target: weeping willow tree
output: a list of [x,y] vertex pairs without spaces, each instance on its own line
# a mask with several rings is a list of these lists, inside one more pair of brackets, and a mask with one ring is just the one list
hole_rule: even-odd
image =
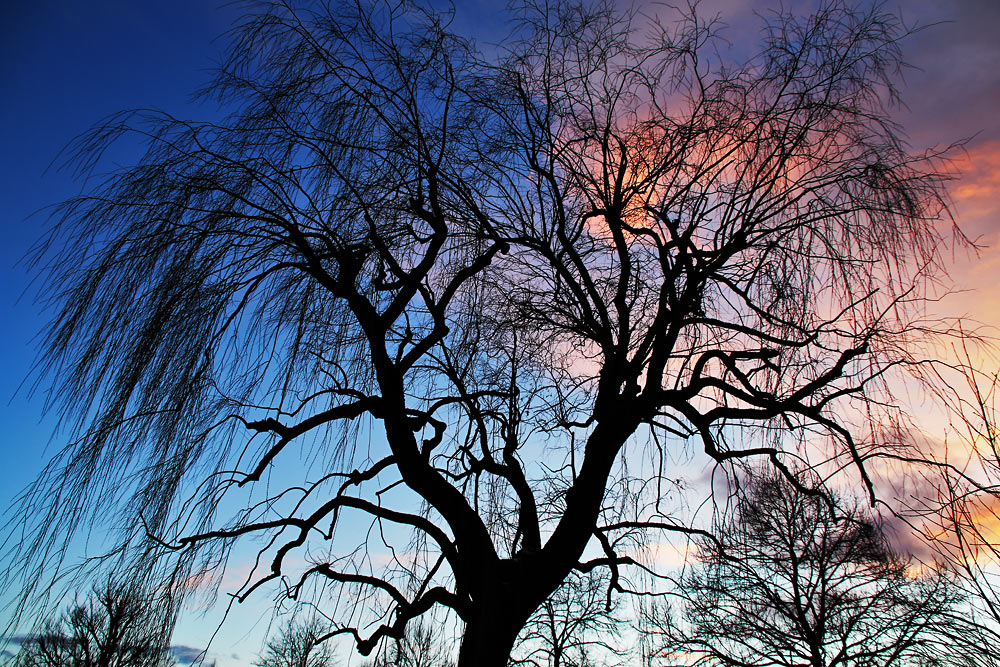
[[200,124],[145,110],[120,114],[93,129],[75,144],[81,169],[101,168],[100,154],[120,137],[140,136],[147,150],[134,164],[107,172],[87,193],[62,205],[37,259],[54,313],[39,366],[67,444],[23,497],[11,562],[34,563],[25,600],[51,579],[78,530],[100,525],[110,529],[112,562],[181,593],[204,590],[237,554],[258,554],[236,601],[274,593],[290,604],[313,604],[333,622],[324,639],[346,641],[365,656],[433,613],[450,615],[462,628],[458,665],[504,666],[521,628],[572,572],[606,571],[609,595],[643,592],[659,573],[636,546],[701,531],[664,502],[679,451],[717,465],[758,458],[801,487],[792,471],[823,463],[876,498],[870,460],[899,448],[886,426],[903,418],[891,378],[920,369],[933,331],[921,308],[943,276],[943,249],[966,243],[948,216],[942,154],[912,152],[892,119],[904,27],[890,14],[833,0],[806,17],[777,12],[764,20],[760,50],[745,61],[726,57],[711,22],[692,11],[653,17],[599,3],[529,2],[510,11],[510,37],[489,56],[451,28],[450,15],[408,3],[292,3],[255,5],[234,32],[228,58],[203,94],[231,112],[220,121]]

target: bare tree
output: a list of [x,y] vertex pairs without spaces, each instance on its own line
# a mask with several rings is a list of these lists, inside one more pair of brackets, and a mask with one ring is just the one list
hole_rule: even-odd
[[90,597],[83,603],[78,602],[58,617],[45,623],[39,631],[24,640],[13,662],[18,667],[170,667],[173,663],[168,648],[172,621],[169,608],[148,597],[109,582],[103,587],[95,587]]
[[257,667],[333,667],[335,663],[331,644],[319,642],[325,633],[325,626],[315,617],[305,622],[291,621],[281,629],[278,635],[267,642],[264,652],[253,665]]
[[594,664],[595,655],[603,659],[619,657],[624,653],[617,645],[623,624],[617,598],[611,596],[605,571],[574,573],[537,609],[520,634],[512,665],[532,665],[536,667],[581,667]]
[[693,664],[742,666],[883,667],[910,665],[996,665],[1000,655],[994,648],[996,636],[981,644],[974,639],[989,633],[968,620],[963,594],[949,572],[942,568],[917,571],[915,560],[894,554],[874,520],[855,505],[831,495],[805,495],[786,479],[760,472],[748,480],[732,515],[716,525],[717,539],[700,539],[700,563],[681,579],[678,591],[684,620],[676,619],[665,606],[654,621],[662,640],[657,655],[668,665],[672,656],[683,655]]
[[371,667],[453,667],[451,646],[444,639],[441,630],[422,619],[408,626],[403,637],[385,646],[381,652],[371,664]]
[[689,441],[720,466],[756,456],[783,472],[821,460],[853,476],[876,499],[867,461],[887,448],[882,425],[899,413],[890,378],[919,366],[919,342],[934,334],[920,307],[941,274],[949,220],[939,153],[912,153],[890,117],[905,31],[892,14],[833,0],[808,17],[778,12],[767,19],[760,53],[745,61],[728,61],[715,46],[714,25],[689,12],[661,20],[615,10],[610,3],[526,2],[512,12],[511,37],[489,58],[449,28],[449,17],[405,2],[312,3],[302,7],[280,0],[257,7],[234,33],[230,57],[205,93],[232,111],[223,121],[199,124],[144,110],[114,117],[79,140],[80,167],[88,171],[113,139],[138,132],[149,148],[135,166],[118,169],[59,210],[55,231],[38,253],[47,295],[57,309],[39,370],[53,377],[52,400],[72,438],[24,497],[15,559],[52,563],[78,526],[113,515],[121,550],[183,591],[221,571],[235,545],[259,538],[260,557],[236,600],[267,587],[300,602],[311,595],[360,653],[368,655],[431,609],[442,608],[464,627],[459,665],[504,666],[525,623],[574,571],[607,570],[610,590],[630,592],[637,545],[671,531],[698,532],[660,499],[672,471],[669,455]]

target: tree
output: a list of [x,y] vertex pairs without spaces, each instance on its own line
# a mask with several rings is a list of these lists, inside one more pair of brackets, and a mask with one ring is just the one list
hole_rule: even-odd
[[405,2],[310,3],[276,0],[256,8],[233,34],[230,56],[204,94],[232,111],[215,123],[195,123],[144,110],[115,116],[78,140],[79,168],[90,171],[113,140],[137,132],[148,148],[136,165],[118,169],[57,211],[55,230],[37,255],[56,314],[39,368],[73,438],[24,497],[18,558],[56,555],[88,517],[125,517],[116,528],[123,554],[177,586],[219,573],[236,545],[259,539],[260,556],[237,601],[267,586],[300,602],[309,595],[336,620],[329,637],[346,637],[365,656],[432,609],[441,608],[464,627],[458,665],[503,666],[524,624],[573,572],[606,568],[611,590],[629,592],[636,545],[671,531],[698,532],[660,501],[671,453],[690,441],[719,466],[758,456],[785,473],[809,452],[840,465],[876,498],[867,460],[887,447],[881,424],[899,409],[890,379],[919,365],[919,342],[934,334],[920,307],[940,278],[949,227],[941,153],[911,153],[890,115],[904,29],[893,15],[832,0],[811,16],[770,15],[759,54],[742,63],[720,56],[713,25],[691,12],[661,21],[596,3],[527,2],[512,12],[512,37],[491,57],[449,29],[449,16]]
[[85,603],[78,602],[58,617],[45,623],[40,631],[24,640],[14,662],[17,667],[169,667],[174,663],[167,651],[172,619],[166,607],[156,601],[109,582],[104,587],[95,587]]
[[873,518],[852,503],[833,495],[805,494],[784,478],[757,472],[739,496],[734,512],[717,525],[718,540],[700,539],[699,565],[680,580],[678,595],[682,601],[683,623],[662,608],[654,623],[662,639],[659,655],[669,663],[671,655],[687,655],[691,664],[740,666],[887,667],[910,665],[994,665],[999,657],[992,642],[978,643],[970,639],[983,629],[965,619],[964,597],[948,571],[939,567],[917,573],[915,560],[894,554]]
[[598,651],[605,656],[619,655],[624,652],[614,645],[619,638],[622,620],[619,616],[618,600],[610,596],[606,574],[599,571],[583,574],[573,573],[535,612],[525,625],[518,640],[517,658],[511,661],[511,665],[531,665],[535,667],[583,667],[594,664],[591,656]]
[[254,664],[258,667],[333,667],[334,663],[332,645],[318,641],[324,634],[324,626],[314,617],[312,620],[302,623],[291,622],[283,628],[277,637],[268,641],[264,652]]
[[442,640],[442,632],[422,619],[407,627],[403,637],[385,646],[382,651],[371,664],[371,667],[452,667],[450,646]]

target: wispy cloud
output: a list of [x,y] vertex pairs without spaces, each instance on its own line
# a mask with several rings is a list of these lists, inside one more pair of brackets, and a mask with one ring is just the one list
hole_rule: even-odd
[[967,153],[967,159],[960,160],[957,165],[961,173],[960,177],[952,191],[960,216],[970,224],[973,232],[994,237],[997,235],[997,219],[1000,214],[1000,138],[976,143],[970,146]]
[[170,651],[174,658],[180,663],[191,664],[203,658],[205,654],[205,649],[182,645],[175,645],[170,647]]

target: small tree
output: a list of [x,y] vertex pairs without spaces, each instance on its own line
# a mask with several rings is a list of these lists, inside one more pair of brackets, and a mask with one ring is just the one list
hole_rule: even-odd
[[168,642],[173,620],[168,606],[109,582],[101,588],[95,587],[85,603],[78,602],[57,618],[46,622],[40,631],[24,641],[15,659],[15,667],[167,667],[173,663],[168,650]]
[[620,653],[614,645],[622,622],[618,615],[618,598],[610,594],[607,575],[599,570],[583,574],[574,574],[548,599],[541,605],[526,625],[519,639],[520,655],[511,663],[517,665],[530,665],[538,667],[580,667],[591,664],[594,652],[614,655]]
[[662,640],[658,655],[663,658],[687,656],[697,664],[753,666],[886,667],[909,665],[969,665],[990,659],[988,646],[969,647],[966,633],[974,627],[958,615],[963,597],[945,569],[928,568],[920,572],[913,560],[893,553],[874,519],[857,506],[837,497],[808,493],[784,478],[758,471],[747,481],[731,516],[716,525],[717,540],[699,539],[701,565],[681,578],[678,593],[682,601],[683,622],[661,607],[653,623]]
[[254,664],[257,667],[332,667],[334,663],[332,645],[323,641],[325,630],[320,622],[315,617],[303,623],[291,622],[283,627],[279,635],[267,642],[263,653]]
[[442,633],[428,622],[420,621],[409,626],[403,637],[386,645],[369,667],[453,667],[450,646],[441,638]]

